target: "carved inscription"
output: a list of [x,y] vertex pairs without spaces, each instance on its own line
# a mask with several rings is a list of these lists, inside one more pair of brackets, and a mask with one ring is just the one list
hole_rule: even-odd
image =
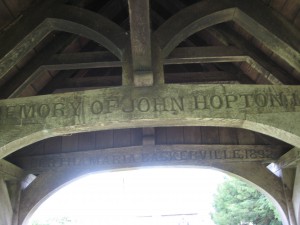
[[180,149],[170,149],[170,146],[155,146],[153,151],[145,151],[140,147],[133,147],[124,149],[120,149],[116,153],[116,149],[91,151],[82,153],[70,153],[66,154],[37,157],[24,158],[20,160],[20,162],[23,168],[32,172],[39,172],[56,169],[64,167],[113,167],[133,165],[153,165],[158,164],[162,165],[167,164],[205,164],[214,162],[235,161],[261,161],[277,159],[280,155],[281,151],[277,149],[273,150],[270,148],[262,146],[255,149],[248,147],[231,148],[232,146],[222,150],[218,150],[217,147],[207,147],[208,149],[203,149],[203,147],[189,149],[188,147],[183,151],[184,147]]
[[285,111],[294,111],[296,106],[300,106],[300,97],[297,91],[287,94],[283,92],[274,93],[274,92],[262,89],[258,91],[256,90],[252,93],[245,93],[235,94],[231,93],[220,94],[213,91],[187,91],[180,93],[172,94],[164,93],[164,95],[157,97],[150,97],[152,93],[148,95],[133,95],[129,97],[125,97],[121,94],[112,96],[105,94],[97,96],[91,96],[77,97],[75,102],[74,98],[66,98],[62,101],[54,101],[49,103],[41,101],[37,103],[19,103],[15,104],[11,103],[7,104],[0,104],[0,124],[24,125],[25,124],[45,123],[45,121],[58,118],[73,118],[87,116],[94,118],[108,117],[112,112],[119,115],[134,114],[142,114],[151,113],[151,115],[167,114],[172,115],[188,112],[197,113],[197,116],[201,117],[201,113],[222,112],[233,110],[237,112],[241,112],[249,110],[255,110],[255,113],[260,113],[269,112],[276,108]]

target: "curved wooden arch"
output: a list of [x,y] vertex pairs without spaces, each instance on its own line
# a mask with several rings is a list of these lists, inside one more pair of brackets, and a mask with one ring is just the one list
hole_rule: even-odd
[[216,0],[209,1],[202,1],[184,9],[172,17],[163,24],[159,28],[155,33],[159,41],[164,57],[168,56],[171,51],[181,42],[193,34],[213,25],[225,22],[233,21],[239,25],[269,48],[276,54],[291,65],[298,71],[300,71],[300,63],[298,59],[300,58],[300,32],[293,27],[290,23],[260,2],[229,0],[220,1]]
[[[71,182],[87,174],[108,170],[117,169],[124,169],[124,167],[107,168],[103,170],[95,169],[67,169],[55,172],[49,172],[39,175],[33,183],[23,191],[23,193],[20,205],[19,225],[27,225],[27,221],[34,212],[44,201],[61,188]],[[246,163],[244,162],[239,164],[228,164],[224,163],[220,164],[214,164],[206,168],[217,169],[234,176],[237,176],[254,186],[260,191],[268,196],[273,202],[280,213],[284,225],[289,225],[285,199],[281,181],[260,163]],[[201,168],[201,166],[192,164],[187,162],[183,162],[179,166],[188,166]],[[175,164],[163,162],[162,165],[156,164],[152,166],[172,166],[177,167],[178,163]],[[125,169],[137,168],[136,166],[125,167]],[[260,173],[259,177],[264,179],[258,179],[257,173]],[[147,165],[147,167],[152,167],[151,165]],[[138,166],[140,169],[141,165]]]
[[[122,53],[128,38],[125,31],[113,22],[106,18],[100,15],[90,11],[72,6],[60,5],[52,5],[46,4],[47,8],[40,11],[40,15],[29,15],[22,21],[14,26],[1,36],[0,40],[9,40],[13,37],[11,41],[4,47],[0,53],[1,58],[0,63],[0,81],[2,80],[6,73],[28,53],[35,47],[50,33],[54,31],[61,31],[68,32],[82,36],[94,41],[102,45],[114,54],[120,59],[122,59]],[[11,34],[15,30],[20,31],[13,35]]]

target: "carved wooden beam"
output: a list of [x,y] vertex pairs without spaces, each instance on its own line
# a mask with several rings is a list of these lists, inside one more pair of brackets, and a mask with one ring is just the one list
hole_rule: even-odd
[[185,85],[169,84],[150,87],[131,88],[126,86],[62,94],[38,96],[25,98],[0,100],[0,157],[5,157],[18,149],[42,139],[55,136],[79,132],[118,128],[175,126],[224,126],[248,129],[277,138],[300,148],[300,105],[299,86],[267,85],[261,85],[257,86],[249,85]]
[[149,86],[153,85],[152,57],[151,52],[151,34],[149,8],[149,0],[129,0],[129,10],[130,26],[131,48],[134,78],[134,82],[135,86]]
[[38,174],[50,171],[55,171],[70,167],[78,168],[79,167],[87,168],[96,167],[102,168],[115,167],[125,167],[129,165],[153,165],[161,163],[170,164],[183,164],[188,163],[200,165],[211,165],[212,163],[231,162],[252,162],[256,161],[263,162],[268,162],[277,160],[285,151],[283,147],[279,146],[259,145],[154,145],[154,140],[151,141],[151,134],[146,133],[144,136],[147,140],[143,141],[143,146],[126,147],[86,151],[82,152],[65,153],[37,156],[24,157],[16,159],[19,166],[29,173]]

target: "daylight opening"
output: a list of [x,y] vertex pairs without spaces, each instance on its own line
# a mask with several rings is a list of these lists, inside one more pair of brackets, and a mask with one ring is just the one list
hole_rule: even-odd
[[213,221],[212,216],[215,212],[215,201],[220,185],[230,179],[226,174],[215,170],[194,168],[153,168],[148,169],[108,172],[88,175],[69,184],[62,188],[45,201],[35,212],[30,219],[28,225],[97,225],[101,224],[110,225],[146,225],[150,224],[181,225],[213,225],[218,224]]

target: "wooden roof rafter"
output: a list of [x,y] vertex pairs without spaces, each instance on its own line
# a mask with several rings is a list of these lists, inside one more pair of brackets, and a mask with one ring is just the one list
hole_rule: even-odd
[[41,10],[37,10],[38,13],[34,13],[18,23],[2,35],[0,39],[1,41],[7,40],[15,30],[21,30],[21,32],[16,33],[6,47],[0,53],[1,58],[0,63],[0,79],[17,63],[31,50],[47,36],[47,35],[53,31],[63,31],[83,36],[96,42],[102,45],[108,49],[118,57],[122,59],[122,54],[125,43],[127,39],[126,32],[113,22],[100,15],[84,9],[72,6],[60,5],[52,5],[47,2],[42,6],[47,9]]
[[[247,3],[240,3],[234,0],[227,0],[221,3],[215,3],[214,0],[210,1],[205,0],[188,7],[182,10],[165,22],[153,35],[155,42],[162,43],[166,43],[162,45],[163,51],[174,45],[186,36],[202,29],[201,24],[207,24],[204,26],[207,26],[225,21],[233,21],[248,30],[254,29],[250,25],[246,25],[243,23],[255,23],[255,25],[260,25],[264,29],[274,30],[276,26],[266,27],[262,26],[267,23],[264,18],[261,18],[246,7]],[[57,70],[66,69],[76,69],[102,67],[113,67],[121,65],[125,72],[125,76],[130,76],[130,69],[126,68],[124,61],[128,62],[128,58],[124,60],[124,58],[120,61],[115,60],[115,64],[111,60],[106,61],[100,57],[85,61],[84,59],[89,53],[74,53],[78,56],[77,60],[75,57],[73,63],[65,63],[55,62],[55,60],[66,62],[69,62],[73,60],[64,60],[63,57],[68,57],[68,55],[58,55],[48,54],[52,56],[35,67],[35,70],[32,70],[33,77],[32,75],[19,86],[16,82],[13,86],[18,86],[21,91],[34,81],[37,76],[35,72],[40,68],[47,69],[56,68]],[[89,37],[94,36],[94,31],[97,33],[100,30],[91,20],[86,18],[90,17],[94,19],[103,18],[99,15],[90,11],[72,6],[63,6],[72,12],[66,16],[61,14],[66,9],[61,9],[61,12],[51,12],[47,14],[59,15],[54,20],[50,19],[54,30],[64,30],[66,26],[69,31],[74,33],[72,30],[75,29],[75,33],[79,34],[83,32],[83,36]],[[271,62],[264,60],[260,57],[248,47],[244,47],[242,42],[231,34],[227,35],[226,32],[223,36],[231,42],[237,43],[237,46],[244,55],[245,51],[249,55],[236,60],[238,62],[245,61],[259,73],[263,75],[265,80],[272,84],[288,84],[297,83],[296,79],[291,79],[287,77],[287,73]],[[113,30],[106,30],[104,41],[108,39],[109,35],[114,38],[117,46],[115,49],[109,48],[109,43],[103,45],[113,52],[119,51],[121,55],[116,54],[120,57],[124,57],[126,58],[131,57],[128,51],[129,39],[124,30],[109,20],[103,17],[105,21],[104,24],[114,24]],[[264,37],[257,37],[267,41],[262,38],[270,38],[275,40],[282,46],[288,43],[289,47],[287,51],[291,48],[295,50],[297,55],[297,43],[298,42],[287,36],[290,35],[296,38],[299,32],[289,25],[282,29],[286,29],[288,35],[276,33],[275,35],[271,32],[267,33]],[[165,64],[169,64],[173,60],[178,60],[177,64],[191,63],[195,63],[199,64],[203,63],[207,60],[213,63],[217,63],[219,59],[211,60],[209,55],[207,59],[201,58],[201,52],[199,52],[195,55],[187,55],[184,57],[175,59],[165,58]],[[271,10],[264,6],[262,10],[269,15],[271,14],[271,18],[280,24],[288,23]],[[20,91],[9,89],[6,93],[10,92],[9,97],[15,97],[19,96]],[[147,42],[146,52],[152,52],[152,43],[149,38]],[[150,36],[151,30],[148,20],[148,24],[141,24],[147,28],[145,32]],[[104,6],[109,8],[118,2],[116,1],[110,1]],[[225,60],[223,62],[235,62],[233,61],[240,56],[238,54],[231,59]],[[142,14],[149,13],[149,5],[141,7],[145,9]],[[151,59],[148,55],[147,63],[149,68],[152,66]],[[182,6],[183,4],[175,0],[174,3],[177,7]],[[85,24],[90,28],[81,30],[81,24]],[[165,36],[163,34],[165,29],[173,30]],[[183,15],[189,15],[184,21],[179,23]],[[205,22],[207,18],[211,18],[210,25]],[[123,80],[123,85],[132,84],[130,81],[124,82]],[[72,28],[74,20],[77,23],[76,28]],[[176,34],[172,37],[172,33],[176,32],[180,31],[178,35]],[[197,9],[197,15],[195,15],[193,7]],[[133,55],[131,56],[138,60],[140,57]],[[54,3],[53,8],[49,9],[50,12],[56,7]],[[98,43],[102,43],[102,41],[96,37]],[[294,63],[289,61],[293,65],[298,63],[296,59]],[[14,59],[15,63],[19,60],[18,57]],[[78,54],[82,54],[82,62]],[[169,29],[175,26],[179,27],[175,29]],[[21,22],[15,26],[21,26],[19,25],[25,22]],[[273,51],[282,51],[277,48]],[[86,16],[79,16],[75,14],[81,14]],[[279,35],[283,39],[277,39]],[[195,47],[193,51],[195,53],[197,49]],[[223,52],[224,56],[226,57],[227,53]],[[5,62],[6,58],[2,58],[3,62]],[[119,11],[125,10],[120,8],[119,7]],[[187,52],[191,53],[192,48]],[[141,10],[136,10],[141,14]],[[133,14],[129,14],[133,19]],[[130,30],[133,34],[135,30]],[[122,33],[120,37],[118,31]],[[74,63],[78,63],[74,68]],[[199,9],[201,16],[198,15]],[[215,5],[214,7],[210,7],[210,5]],[[170,10],[176,11],[174,8]],[[239,13],[235,13],[238,11],[242,11]],[[149,14],[145,19],[149,18]],[[133,48],[130,52],[134,52]],[[90,53],[94,55],[98,53]],[[137,60],[133,60],[133,64]],[[65,18],[62,20],[58,18]],[[204,17],[199,17],[204,15]],[[81,17],[86,17],[85,19]],[[94,29],[99,29],[96,31]],[[134,35],[131,36],[132,39]],[[138,37],[134,39],[139,39]],[[0,75],[5,76],[5,74]]]
[[[232,21],[236,22],[247,31],[252,34],[283,59],[293,66],[296,70],[300,70],[300,65],[299,60],[300,55],[299,50],[300,46],[299,42],[300,32],[295,28],[285,19],[258,1],[254,2],[229,0],[223,1],[206,0],[195,4],[182,10],[166,21],[155,33],[158,37],[164,56],[166,56],[181,42],[193,34],[211,26],[225,22]],[[252,10],[255,5],[256,8],[259,4],[260,11]],[[260,33],[256,31],[260,29]]]

